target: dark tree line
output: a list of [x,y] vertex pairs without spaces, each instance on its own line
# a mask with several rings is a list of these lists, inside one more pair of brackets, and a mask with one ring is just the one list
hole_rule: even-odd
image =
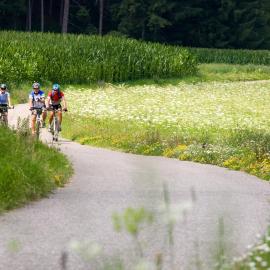
[[10,29],[24,31],[37,31],[94,34],[103,34],[112,33],[144,40],[155,41],[188,46],[202,47],[235,48],[270,49],[270,0],[265,0],[0,0],[0,29]]

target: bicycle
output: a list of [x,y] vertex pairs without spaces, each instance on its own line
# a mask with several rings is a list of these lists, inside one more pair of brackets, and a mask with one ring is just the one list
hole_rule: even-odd
[[29,110],[33,111],[34,109],[36,112],[36,121],[35,123],[36,127],[35,131],[36,129],[36,139],[38,140],[40,136],[42,124],[42,118],[43,108],[35,107],[33,107]]
[[8,122],[7,117],[8,109],[14,109],[14,106],[10,107],[9,106],[5,104],[1,104],[0,107],[0,124],[6,126],[8,126]]
[[[51,131],[50,131],[52,135],[52,141],[58,142],[56,141],[58,141],[59,131],[60,131],[59,129],[60,125],[59,124],[58,113],[57,113],[59,109],[57,108],[55,108],[51,107],[46,110],[51,111],[53,111],[53,118],[52,122]],[[65,112],[68,110],[64,110]]]

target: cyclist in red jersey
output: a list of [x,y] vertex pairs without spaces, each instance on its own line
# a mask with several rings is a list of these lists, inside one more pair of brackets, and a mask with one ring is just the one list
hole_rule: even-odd
[[[51,91],[49,91],[46,104],[47,108],[51,108],[50,107],[57,110],[58,111],[59,127],[59,131],[61,131],[62,115],[62,109],[61,102],[63,102],[63,110],[66,111],[67,111],[67,104],[65,99],[64,94],[61,90],[60,92],[60,85],[58,84],[54,84]],[[48,130],[51,131],[51,124],[53,119],[53,115],[54,113],[52,110],[49,117],[49,126]]]

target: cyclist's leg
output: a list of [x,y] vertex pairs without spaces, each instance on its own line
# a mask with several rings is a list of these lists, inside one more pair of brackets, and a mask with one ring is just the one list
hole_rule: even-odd
[[61,128],[62,120],[62,110],[59,109],[58,111],[58,115],[59,125]]
[[8,125],[8,112],[4,112],[3,115],[4,113],[4,121],[5,125]]
[[55,112],[51,111],[49,117],[48,131],[51,131],[52,127],[52,122],[54,114],[54,113]]
[[31,128],[33,136],[35,134],[35,130],[36,116],[37,118],[36,112],[32,112],[32,115]]
[[44,108],[42,112],[42,127],[45,127],[45,123],[47,115],[47,112],[45,108]]

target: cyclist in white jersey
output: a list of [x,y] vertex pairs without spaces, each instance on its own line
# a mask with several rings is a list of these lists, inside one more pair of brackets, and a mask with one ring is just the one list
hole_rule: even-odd
[[7,92],[7,85],[5,84],[1,84],[0,87],[0,108],[1,112],[5,115],[5,123],[8,124],[8,108],[12,108],[10,96],[9,92]]
[[46,114],[45,101],[45,93],[41,90],[40,89],[40,84],[36,82],[32,85],[33,89],[30,93],[29,96],[29,108],[32,112],[32,117],[31,126],[33,136],[35,133],[35,125],[37,114],[36,108],[37,109],[42,109],[42,127],[45,127]]

